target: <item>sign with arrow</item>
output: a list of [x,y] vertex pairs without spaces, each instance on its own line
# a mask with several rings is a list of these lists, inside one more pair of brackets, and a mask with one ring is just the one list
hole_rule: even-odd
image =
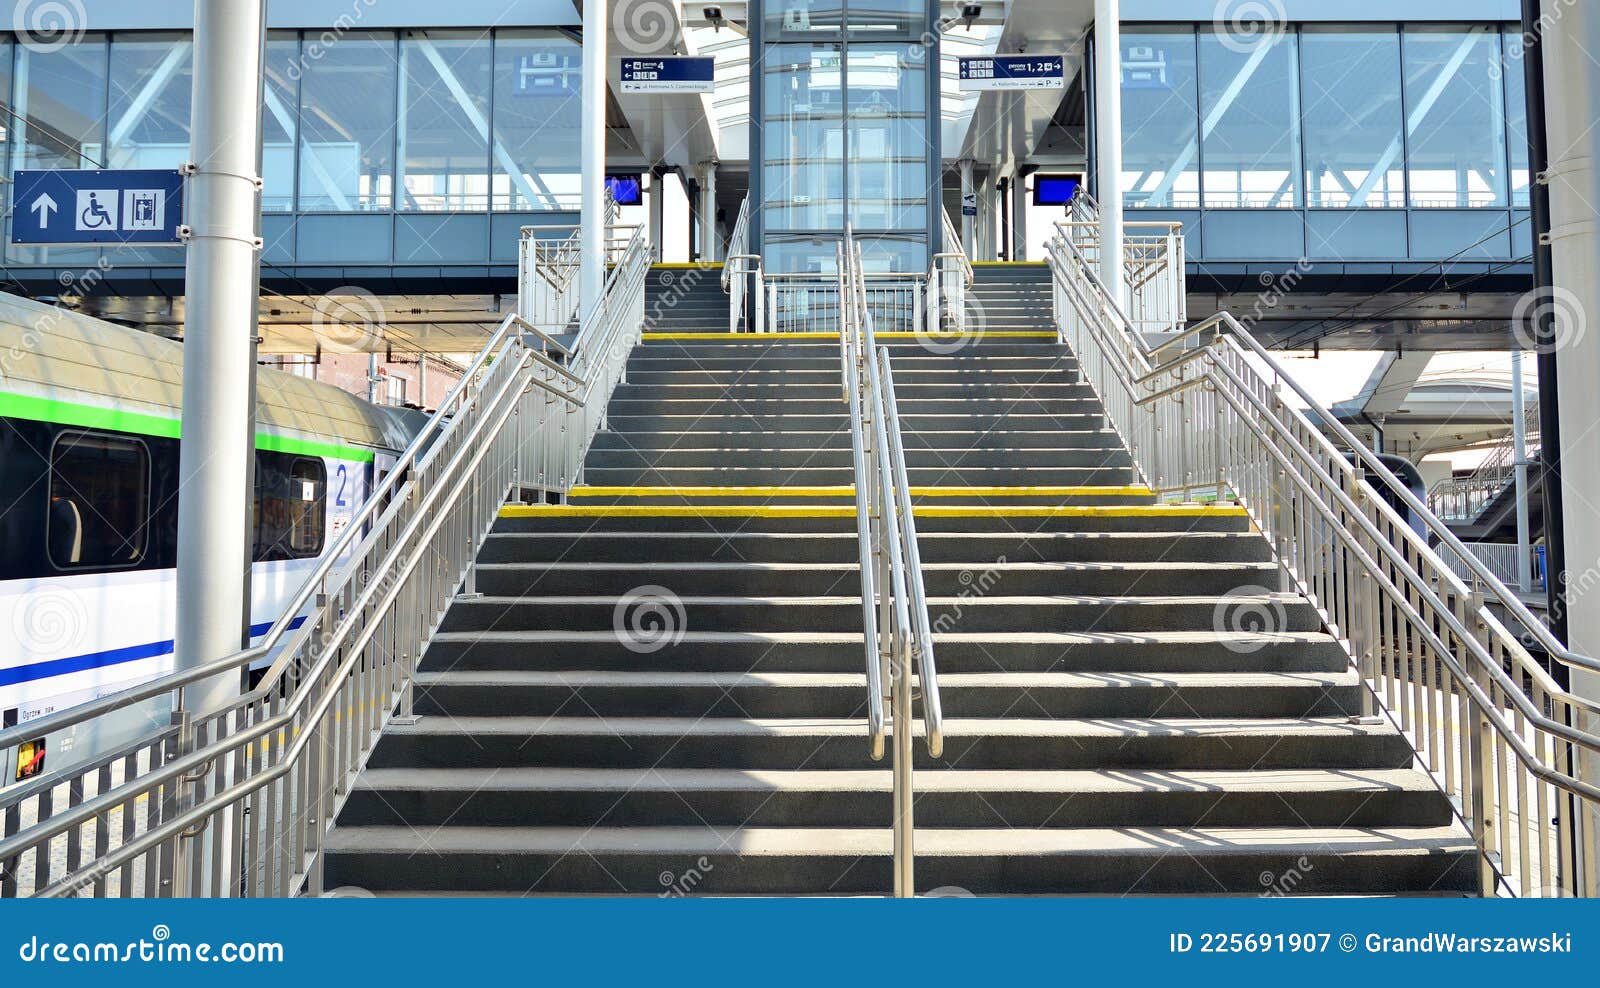
[[184,178],[177,170],[18,170],[13,177],[12,244],[53,245],[133,244],[148,245],[181,245],[178,231],[183,219]]

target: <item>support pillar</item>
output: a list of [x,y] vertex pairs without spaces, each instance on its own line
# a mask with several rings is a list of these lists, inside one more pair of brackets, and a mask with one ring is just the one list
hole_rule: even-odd
[[974,179],[975,162],[968,160],[961,160],[958,165],[960,174],[962,211],[961,220],[961,233],[963,246],[969,260],[979,260],[976,250],[976,215],[969,215],[969,203],[973,203],[976,191]]
[[1122,148],[1120,0],[1095,0],[1095,36],[1096,149],[1097,191],[1101,223],[1100,275],[1105,288],[1119,304],[1125,302],[1123,256]]
[[[194,167],[187,181],[187,223],[191,230],[186,259],[186,304],[181,425],[175,655],[176,669],[190,669],[238,651],[248,635],[251,485],[254,448],[254,346],[259,289],[260,211],[259,154],[265,0],[196,0],[190,158]],[[238,697],[242,676],[237,670],[194,683],[184,693],[184,708],[202,716]]]
[[603,293],[605,277],[606,215],[605,199],[607,75],[607,0],[584,0],[581,76],[581,223],[580,306],[584,318],[598,305]]
[[1524,593],[1532,593],[1533,587],[1531,551],[1530,514],[1528,499],[1529,465],[1527,458],[1525,400],[1523,373],[1523,353],[1519,350],[1512,353],[1513,453],[1516,507],[1518,590]]
[[651,171],[651,184],[649,190],[649,216],[652,260],[658,263],[664,260],[665,238],[665,171],[658,166]]
[[721,244],[716,219],[716,182],[718,162],[709,161],[701,164],[699,168],[700,177],[699,206],[701,261],[714,262],[721,260]]
[[[1563,502],[1571,506],[1588,506],[1600,488],[1600,438],[1592,428],[1600,418],[1600,333],[1585,329],[1600,311],[1600,226],[1596,225],[1593,204],[1600,201],[1600,129],[1592,125],[1600,116],[1600,65],[1588,54],[1600,49],[1600,11],[1592,3],[1564,6],[1559,17],[1549,21],[1543,37],[1549,170],[1553,293],[1538,302],[1552,312],[1560,400],[1559,419],[1562,442],[1560,478]],[[1600,558],[1600,512],[1585,507],[1566,513],[1564,556],[1576,566]],[[1581,654],[1600,655],[1600,607],[1567,607],[1568,647]],[[1573,693],[1600,700],[1600,675],[1574,669],[1570,683]],[[1588,781],[1600,783],[1600,758],[1584,753],[1583,770]],[[1600,729],[1591,717],[1587,730]]]
[[1027,261],[1029,257],[1028,230],[1028,210],[1030,198],[1027,192],[1027,173],[1019,172],[1013,183],[1013,213],[1012,217],[1013,239],[1011,250],[1012,261]]

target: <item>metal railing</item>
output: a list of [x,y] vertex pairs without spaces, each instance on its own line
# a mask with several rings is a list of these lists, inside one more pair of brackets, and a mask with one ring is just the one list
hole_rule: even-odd
[[[581,231],[571,223],[524,225],[519,232],[519,285],[517,313],[524,320],[546,333],[561,334],[569,329],[578,313],[582,248]],[[621,211],[608,189],[606,196],[606,225],[608,232],[608,263],[614,263],[618,254],[617,221]],[[552,236],[561,231],[569,231],[567,236]],[[630,236],[621,241],[623,248],[631,240]]]
[[[476,553],[506,498],[536,488],[564,492],[578,482],[583,456],[642,329],[648,252],[643,232],[638,230],[608,278],[604,300],[585,320],[570,348],[514,314],[506,318],[457,386],[256,647],[0,734],[0,746],[87,724],[132,702],[170,696],[173,722],[114,755],[0,794],[0,893],[4,895],[279,896],[322,893],[321,847],[348,788],[387,723],[412,716],[412,674],[454,595],[472,592]],[[219,711],[191,712],[184,700],[188,685],[222,674],[239,674],[267,656],[276,656],[259,685]]]
[[[1509,588],[1518,589],[1522,581],[1519,558],[1520,547],[1512,543],[1496,543],[1468,542],[1463,544],[1468,553],[1482,564],[1496,578]],[[1456,575],[1469,583],[1476,579],[1470,567],[1453,552],[1441,553],[1441,557]],[[1528,578],[1534,587],[1543,588],[1543,581],[1537,553],[1530,553]]]
[[967,255],[959,233],[946,210],[941,210],[943,250],[933,256],[926,284],[926,332],[936,334],[948,330],[966,335],[970,328],[968,293],[974,282],[974,269]]
[[751,251],[749,239],[750,215],[750,203],[748,197],[742,203],[740,212],[731,235],[721,277],[722,289],[730,296],[730,332],[740,332],[744,327],[746,309],[750,310],[751,330],[758,333],[767,331],[765,315],[766,293],[761,255]]
[[[1165,333],[1182,329],[1187,322],[1186,257],[1181,221],[1124,220],[1124,258],[1125,298],[1119,300],[1121,308],[1139,331],[1149,334]],[[1062,226],[1078,250],[1090,263],[1098,265],[1100,256],[1100,222],[1097,202],[1085,191],[1079,191],[1069,205],[1069,218]]]
[[[1443,519],[1454,522],[1474,522],[1487,506],[1515,483],[1517,466],[1515,436],[1508,435],[1494,448],[1469,476],[1444,479],[1428,490],[1428,506]],[[1526,449],[1529,462],[1537,462],[1540,450],[1539,433],[1536,429],[1527,436]],[[1537,401],[1529,403],[1525,415],[1527,421],[1537,423],[1539,407]]]
[[[876,346],[874,317],[858,244],[849,235],[839,249],[840,343],[844,396],[850,413],[868,692],[868,727],[873,759],[882,759],[887,734],[893,735],[894,823],[894,893],[898,898],[914,896],[913,689],[920,685],[925,741],[933,758],[943,754],[943,724],[931,630],[888,350]],[[891,710],[886,724],[884,709],[886,696]]]
[[[1273,548],[1286,589],[1308,597],[1367,685],[1368,714],[1387,716],[1402,730],[1453,805],[1479,848],[1479,879],[1483,893],[1596,895],[1600,862],[1600,790],[1595,784],[1600,704],[1565,691],[1490,608],[1500,608],[1556,660],[1574,669],[1600,672],[1600,661],[1567,650],[1501,581],[1366,446],[1328,412],[1230,314],[1222,313],[1153,349],[1105,289],[1065,224],[1049,250],[1059,328],[1146,482],[1163,494],[1189,499],[1207,494],[1238,501]],[[1464,581],[1441,556],[1456,553],[1471,578]],[[1305,413],[1280,392],[1294,391]]]

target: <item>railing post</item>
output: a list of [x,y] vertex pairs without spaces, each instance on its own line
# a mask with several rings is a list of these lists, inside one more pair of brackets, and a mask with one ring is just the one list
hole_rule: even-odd
[[[1468,821],[1479,852],[1476,856],[1480,895],[1487,898],[1495,896],[1499,870],[1497,856],[1491,857],[1490,847],[1496,842],[1492,829],[1494,822],[1494,796],[1490,791],[1491,780],[1496,776],[1493,751],[1493,729],[1489,722],[1489,711],[1481,705],[1471,704],[1470,722],[1461,726],[1467,734],[1468,748],[1465,769],[1468,803]],[[1456,614],[1470,633],[1477,637],[1482,627],[1480,617],[1484,604],[1483,594],[1474,588],[1468,601],[1457,601]],[[1493,690],[1488,674],[1465,648],[1460,653],[1465,661],[1473,663],[1468,674],[1492,701]],[[1444,702],[1449,704],[1454,699],[1447,695]]]

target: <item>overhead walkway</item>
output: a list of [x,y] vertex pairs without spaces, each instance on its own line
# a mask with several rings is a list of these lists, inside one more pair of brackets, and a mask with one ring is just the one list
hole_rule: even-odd
[[[1526,609],[1480,565],[1458,578],[1440,560],[1460,542],[1347,432],[1335,444],[1278,393],[1275,381],[1313,402],[1242,327],[1220,316],[1154,350],[1094,277],[1083,227],[1057,239],[1047,268],[1011,268],[989,294],[977,272],[968,288],[1018,319],[1048,312],[1052,329],[980,329],[957,293],[919,314],[935,332],[877,333],[876,318],[905,319],[845,254],[832,298],[841,335],[726,334],[714,309],[640,337],[666,278],[646,270],[637,236],[612,271],[605,303],[567,346],[510,319],[377,504],[352,524],[347,568],[321,571],[302,597],[312,617],[268,636],[284,649],[268,679],[226,711],[179,719],[151,763],[110,786],[98,765],[61,781],[71,799],[5,806],[5,894],[314,895],[349,886],[376,893],[1053,893],[1596,894],[1600,791],[1575,773],[1600,744],[1581,724],[1597,707],[1561,689],[1489,608]],[[1529,624],[1556,662],[1600,669]],[[142,688],[144,697],[181,690],[192,672]],[[1392,495],[1423,519],[1424,537],[1394,511]]]

